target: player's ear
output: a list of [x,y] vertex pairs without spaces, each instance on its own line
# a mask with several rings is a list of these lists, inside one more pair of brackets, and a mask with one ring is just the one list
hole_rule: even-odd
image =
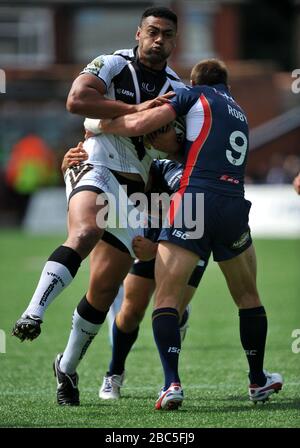
[[140,37],[141,29],[142,28],[138,27],[135,38],[135,40],[139,41]]
[[192,87],[195,86],[195,83],[191,78],[190,83]]

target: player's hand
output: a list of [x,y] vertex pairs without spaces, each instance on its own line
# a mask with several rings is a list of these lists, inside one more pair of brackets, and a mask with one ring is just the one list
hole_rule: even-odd
[[135,254],[138,259],[142,261],[149,261],[155,258],[157,250],[158,244],[153,242],[150,240],[141,236],[138,236],[133,239],[132,246]]
[[88,153],[84,150],[82,142],[79,142],[76,148],[72,148],[66,153],[62,162],[61,169],[63,173],[64,174],[67,169],[74,166],[79,164],[83,161],[88,159]]
[[295,178],[293,182],[293,184],[294,188],[298,195],[300,195],[300,172]]
[[171,91],[152,100],[149,100],[144,102],[137,105],[136,106],[136,111],[139,112],[150,109],[156,107],[157,107],[170,102],[170,97],[171,99],[174,95],[175,97],[175,92]]

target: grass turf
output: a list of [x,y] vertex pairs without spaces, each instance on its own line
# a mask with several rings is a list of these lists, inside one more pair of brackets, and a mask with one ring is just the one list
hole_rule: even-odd
[[6,332],[6,353],[0,353],[0,427],[66,427],[125,428],[275,428],[300,427],[300,353],[294,354],[291,349],[293,329],[300,328],[299,275],[299,240],[259,240],[255,242],[258,259],[258,285],[263,301],[268,313],[269,327],[265,364],[268,370],[282,372],[286,383],[279,395],[273,395],[269,403],[255,406],[247,400],[247,364],[239,342],[238,321],[237,311],[228,293],[225,282],[216,264],[211,262],[193,301],[190,325],[181,355],[181,378],[186,398],[180,412],[159,412],[154,410],[154,403],[162,381],[162,371],[153,339],[150,321],[150,308],[143,322],[138,340],[126,366],[127,380],[122,391],[123,398],[116,402],[103,402],[98,399],[98,389],[108,365],[110,354],[106,324],[93,343],[78,370],[80,378],[81,406],[77,408],[63,408],[56,405],[55,384],[52,369],[52,362],[56,354],[64,349],[69,334],[72,311],[86,290],[88,279],[88,263],[84,264],[75,281],[49,308],[40,337],[32,343],[23,343],[10,336],[12,325],[24,309],[33,291],[43,264],[53,249],[61,243],[61,237],[34,237],[14,232],[1,232],[0,237],[1,258],[0,271],[0,328]]

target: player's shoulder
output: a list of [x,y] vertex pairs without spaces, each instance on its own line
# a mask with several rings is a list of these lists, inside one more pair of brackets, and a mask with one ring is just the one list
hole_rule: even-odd
[[126,65],[129,60],[133,59],[134,54],[132,49],[124,49],[122,50],[118,50],[111,54],[102,54],[93,59],[88,65],[89,71],[93,70],[98,73],[103,67],[108,66],[119,66]]
[[190,95],[191,89],[191,87],[186,85],[182,83],[183,84],[179,86],[174,89],[176,95],[183,95],[187,96]]
[[181,82],[182,84],[182,82],[180,78],[175,71],[170,68],[170,66],[166,65],[165,72],[166,70],[167,76],[168,76],[170,80],[171,79],[175,81]]
[[214,85],[198,85],[194,87],[197,92],[201,92],[207,96],[216,96],[220,97],[220,96],[226,99],[233,99],[227,87],[223,84],[216,84]]
[[130,49],[123,49],[117,50],[111,55],[113,56],[117,56],[121,57],[126,60],[133,60],[135,56],[133,47]]
[[191,87],[183,84],[184,85],[176,87],[175,86],[174,91],[176,95],[174,98],[174,100],[176,103],[181,102],[186,102],[187,100],[191,100],[195,96]]
[[104,63],[102,64],[108,63],[112,65],[125,65],[130,61],[134,59],[134,54],[133,49],[123,49],[121,50],[117,50],[113,53],[109,54],[105,54],[98,56],[95,60],[101,61]]
[[166,72],[167,77],[169,80],[171,84],[174,89],[177,88],[184,87],[185,85],[175,71],[173,70],[167,65],[165,70]]
[[191,101],[198,100],[201,95],[205,95],[206,97],[210,97],[214,95],[216,91],[213,87],[205,85],[197,85],[195,86],[185,86],[182,88],[175,89],[176,97],[179,99],[186,101]]

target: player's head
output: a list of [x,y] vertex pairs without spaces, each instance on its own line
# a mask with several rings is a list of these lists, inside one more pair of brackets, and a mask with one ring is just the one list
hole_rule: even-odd
[[175,47],[176,43],[177,23],[177,17],[175,13],[168,8],[164,7],[151,7],[144,11],[136,35],[136,40],[138,40],[138,46],[139,56],[142,62],[154,68],[165,63],[167,59]]
[[194,87],[194,85],[207,85],[211,86],[217,84],[224,84],[228,87],[228,74],[227,69],[223,61],[216,59],[207,59],[201,61],[195,65],[192,69],[191,74],[191,83]]

